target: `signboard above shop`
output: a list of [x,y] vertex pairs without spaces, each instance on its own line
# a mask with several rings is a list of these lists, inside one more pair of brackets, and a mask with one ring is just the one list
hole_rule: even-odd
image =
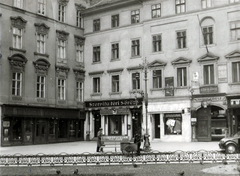
[[216,85],[217,86],[213,85],[211,86],[204,86],[200,87],[200,92],[201,94],[208,93],[218,93],[218,86]]

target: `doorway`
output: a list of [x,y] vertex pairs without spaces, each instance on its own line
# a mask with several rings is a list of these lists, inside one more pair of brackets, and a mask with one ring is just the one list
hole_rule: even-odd
[[160,139],[160,114],[154,114],[154,118],[155,122],[154,127],[155,125],[155,137],[156,139]]
[[35,130],[36,128],[35,133],[35,144],[43,144],[47,142],[46,138],[47,134],[45,133],[47,133],[46,128],[46,121],[41,119],[36,121]]
[[94,114],[94,137],[97,137],[97,132],[98,134],[99,129],[101,126],[101,118],[100,114]]

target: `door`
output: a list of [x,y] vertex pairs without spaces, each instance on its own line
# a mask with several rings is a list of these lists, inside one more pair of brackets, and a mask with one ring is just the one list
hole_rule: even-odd
[[47,133],[46,128],[47,130],[46,125],[46,121],[44,120],[38,120],[36,121],[35,130],[35,144],[42,144],[47,143],[46,136],[47,136],[46,131]]
[[202,108],[197,111],[197,137],[198,141],[211,141],[211,108],[209,107],[205,108]]
[[156,114],[154,115],[155,121],[155,125],[154,123],[155,127],[155,138],[160,138],[160,114]]
[[95,114],[94,117],[95,121],[94,119],[94,134],[96,138],[97,136],[97,131],[98,133],[100,126],[101,128],[101,116],[97,114]]

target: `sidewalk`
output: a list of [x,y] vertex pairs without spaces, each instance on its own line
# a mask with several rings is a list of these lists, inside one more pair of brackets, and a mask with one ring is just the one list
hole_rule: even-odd
[[[0,147],[0,155],[12,155],[17,153],[25,155],[32,155],[41,153],[44,154],[55,154],[64,153],[62,152],[69,154],[80,154],[86,152],[91,153],[95,153],[96,151],[96,141],[80,141],[76,142],[70,142],[62,143],[50,144],[34,145],[18,146]],[[162,152],[176,151],[179,150],[185,151],[189,151],[208,150],[208,151],[215,150],[221,150],[218,146],[218,142],[170,142],[152,141],[150,146],[152,150],[156,150]],[[114,148],[110,148],[103,150],[106,151],[114,151]],[[141,148],[143,147],[144,143],[142,142]]]

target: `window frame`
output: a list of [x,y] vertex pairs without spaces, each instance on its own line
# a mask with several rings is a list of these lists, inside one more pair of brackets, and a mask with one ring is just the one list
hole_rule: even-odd
[[[210,85],[214,85],[216,81],[215,76],[215,65],[214,63],[210,63],[208,64],[204,64],[203,67],[203,85],[206,86]],[[205,68],[208,67],[207,69],[207,73],[205,73]],[[211,71],[211,67],[208,66],[212,66],[212,69]]]
[[20,49],[24,48],[23,47],[23,29],[20,29],[16,27],[13,27],[12,29],[13,33],[11,34],[13,34],[12,38],[13,36],[12,42],[13,42],[12,44],[13,48]]
[[116,15],[112,15],[111,18],[111,27],[114,28],[119,27],[119,14],[114,14]]
[[58,83],[57,81],[58,95],[58,100],[66,100],[66,79],[59,78],[57,79]]
[[[230,22],[230,40],[231,42],[240,41],[240,21],[233,21],[235,22]],[[234,36],[235,36],[233,39],[233,32],[235,33]],[[234,28],[232,27],[234,24]]]
[[[232,75],[232,83],[235,84],[239,84],[240,82],[240,61],[233,61],[232,63],[231,61]],[[234,70],[234,64],[236,64],[236,68]]]
[[[163,70],[161,69],[156,69],[152,70],[152,88],[155,89],[162,89],[163,87]],[[157,71],[159,71],[162,73],[158,74],[153,73]],[[156,81],[154,80],[157,80],[157,83],[155,84]],[[155,86],[156,85],[158,86]]]
[[[156,34],[152,36],[152,48],[153,46],[152,50],[154,53],[158,52],[162,52],[162,34]],[[155,37],[158,39],[154,40],[154,38]],[[159,47],[156,47],[157,46]]]
[[[186,1],[188,0],[175,0],[175,13],[178,14],[185,13],[186,11]],[[179,7],[180,7],[180,11],[178,12]],[[182,10],[182,7],[184,7],[184,10]],[[179,4],[176,3],[179,2]]]
[[132,10],[131,13],[131,24],[135,24],[140,22],[140,9],[136,9],[138,10]]
[[[182,49],[186,49],[187,47],[187,30],[180,30],[176,31],[176,47],[177,45],[176,49],[181,50]],[[179,40],[181,40],[180,43],[181,43],[181,47],[179,47]],[[178,33],[182,33],[181,34],[181,36],[178,36]],[[183,32],[185,32],[185,35],[183,35],[182,36]]]
[[23,9],[23,0],[14,0],[13,2],[13,6],[17,8]]
[[201,5],[202,9],[212,8],[213,4],[212,5],[212,0],[201,0]]
[[84,87],[83,89],[84,85],[83,81],[77,81],[76,84],[76,101],[81,102],[83,102],[84,98],[84,91],[83,93],[84,89]]
[[92,62],[94,63],[98,63],[101,62],[101,49],[100,45],[96,46],[93,46],[93,58]]
[[[118,74],[115,74],[111,75],[111,92],[114,93],[119,93],[120,91],[120,75]],[[117,77],[116,81],[115,79],[114,81],[113,77]]]
[[23,82],[23,73],[21,72],[12,72],[11,88],[12,92],[11,90],[12,93],[10,94],[13,96],[17,96],[21,97],[22,96]]
[[92,80],[93,86],[93,94],[97,94],[101,93],[101,80],[100,76],[97,76],[92,78],[93,82]]
[[81,11],[82,10],[76,10],[76,26],[80,28],[83,28],[83,17]]
[[[180,66],[178,67],[177,68],[177,87],[187,87],[188,85],[188,68],[185,66]],[[179,72],[180,69],[180,74]]]
[[37,52],[42,54],[46,54],[46,38],[47,38],[46,34],[37,33]]
[[83,63],[84,59],[83,57],[84,55],[84,45],[80,44],[76,44],[76,62],[81,63]]
[[120,52],[119,47],[119,43],[112,43],[111,46],[111,60],[119,60],[119,50]]
[[141,85],[140,76],[141,75],[139,71],[135,71],[137,72],[132,72],[131,75],[131,80],[132,90],[140,90],[141,89]]
[[66,41],[61,39],[58,39],[58,58],[62,59],[66,59]]
[[[37,84],[36,91],[36,97],[39,98],[46,98],[46,76],[37,75],[37,79],[36,83]],[[43,81],[42,79],[38,79],[39,78],[43,78]],[[39,80],[41,81],[38,81]]]
[[38,12],[38,14],[43,15],[45,16],[46,14],[46,0],[38,0],[37,4],[38,8],[37,6]]
[[[151,10],[152,14],[151,12],[152,16],[152,19],[161,17],[161,3],[157,4],[155,4],[151,6]],[[156,16],[154,16],[154,12],[156,12]],[[159,5],[160,5],[160,7],[156,7]]]
[[131,57],[139,57],[141,55],[140,50],[140,39],[132,39],[131,42]]
[[[202,28],[203,40],[203,44],[204,46],[209,45],[213,45],[214,43],[214,26],[212,25],[208,26],[203,26]],[[212,28],[212,31],[209,31],[209,28]],[[207,29],[207,31],[204,31],[204,29]],[[211,42],[212,39],[212,44]]]
[[96,19],[94,19],[93,22],[93,32],[101,31],[100,30],[100,18]]
[[60,4],[58,4],[58,21],[61,22],[65,23],[66,21],[66,5]]

